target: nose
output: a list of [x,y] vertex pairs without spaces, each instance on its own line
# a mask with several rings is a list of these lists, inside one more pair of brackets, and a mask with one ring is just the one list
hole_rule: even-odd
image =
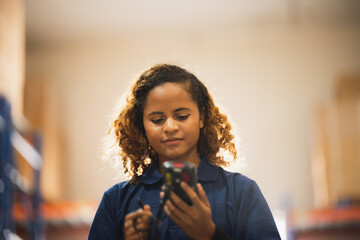
[[176,120],[172,118],[168,118],[165,122],[163,126],[163,131],[166,132],[173,132],[178,130],[178,125]]

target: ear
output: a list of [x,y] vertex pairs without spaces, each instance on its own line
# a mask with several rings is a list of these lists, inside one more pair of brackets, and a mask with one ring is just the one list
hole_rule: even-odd
[[204,109],[202,109],[200,113],[200,129],[204,127],[205,116],[204,115]]

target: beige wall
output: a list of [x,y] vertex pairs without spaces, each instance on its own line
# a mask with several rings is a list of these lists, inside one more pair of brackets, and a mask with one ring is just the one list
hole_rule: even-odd
[[305,208],[313,206],[310,166],[310,150],[313,109],[320,101],[331,101],[334,82],[338,75],[345,71],[359,70],[360,54],[360,28],[291,28],[286,26],[277,28],[242,29],[238,28],[204,30],[195,32],[162,32],[125,35],[96,42],[77,42],[37,46],[29,45],[27,51],[27,74],[32,75],[41,74],[52,83],[60,101],[52,107],[59,110],[59,130],[64,136],[65,149],[63,154],[65,199],[85,199],[90,198],[99,200],[103,192],[118,180],[113,179],[114,173],[108,169],[101,170],[104,166],[100,159],[101,155],[101,138],[105,135],[107,127],[107,117],[111,112],[117,100],[137,74],[149,65],[160,62],[177,63],[193,71],[203,80],[217,100],[231,116],[232,122],[236,124],[242,142],[240,148],[245,157],[249,167],[245,173],[257,181],[272,208],[284,207],[290,200],[295,208]]
[[25,33],[24,10],[23,1],[19,0],[0,0],[0,94],[4,94],[11,103],[12,107],[12,113],[15,117],[14,121],[18,120],[21,115],[22,109],[22,96],[24,77],[25,44],[25,39],[24,37]]

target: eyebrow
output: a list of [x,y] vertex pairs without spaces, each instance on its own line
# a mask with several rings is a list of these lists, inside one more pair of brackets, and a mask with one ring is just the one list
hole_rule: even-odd
[[183,107],[181,108],[177,108],[179,109],[174,110],[175,113],[180,111],[189,110],[191,109]]
[[[173,111],[176,113],[182,111],[190,110],[189,108],[181,107],[182,108],[178,108]],[[160,115],[164,113],[159,111],[158,111],[154,111],[150,113],[149,112],[148,116],[155,115]]]

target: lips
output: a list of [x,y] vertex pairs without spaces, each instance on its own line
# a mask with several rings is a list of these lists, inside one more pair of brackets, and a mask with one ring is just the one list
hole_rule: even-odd
[[168,138],[168,139],[161,141],[164,143],[168,145],[172,145],[177,144],[183,140],[183,138]]

